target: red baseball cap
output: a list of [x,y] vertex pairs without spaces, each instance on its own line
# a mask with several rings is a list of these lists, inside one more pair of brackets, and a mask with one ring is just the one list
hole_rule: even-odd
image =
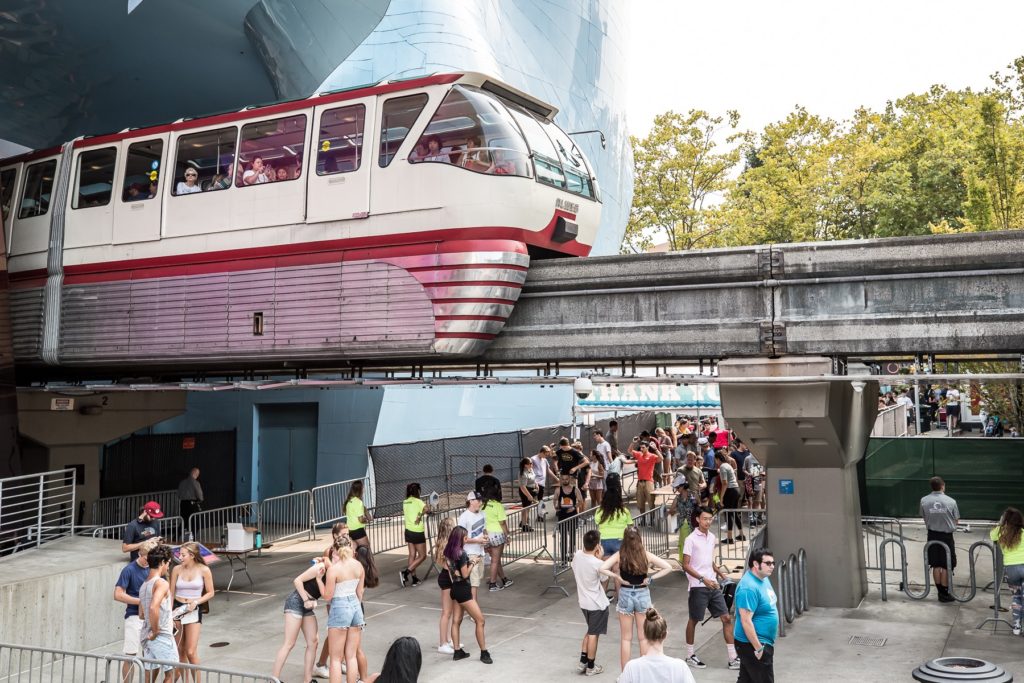
[[150,501],[145,503],[142,509],[142,512],[147,513],[151,517],[155,519],[161,519],[164,515],[159,504],[154,501]]

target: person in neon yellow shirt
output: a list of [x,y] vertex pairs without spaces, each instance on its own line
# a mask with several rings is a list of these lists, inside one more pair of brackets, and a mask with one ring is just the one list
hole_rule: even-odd
[[483,493],[484,505],[482,509],[485,517],[485,527],[489,542],[485,550],[490,557],[490,568],[489,591],[493,592],[502,590],[514,583],[506,577],[501,562],[504,547],[509,535],[507,523],[507,515],[503,505],[498,499],[498,488],[492,484]]
[[595,520],[601,535],[601,543],[605,557],[609,557],[619,550],[625,530],[632,522],[632,516],[624,504],[622,498],[621,485],[616,477],[609,481],[601,504],[595,515]]
[[419,483],[409,483],[407,487],[406,497],[403,503],[403,511],[405,523],[405,539],[408,551],[408,557],[407,568],[400,572],[400,581],[403,588],[408,584],[415,587],[421,583],[414,571],[426,560],[426,543],[424,518],[427,513],[426,505],[420,497],[421,493],[421,487]]
[[1024,608],[1024,539],[1021,534],[1024,530],[1024,514],[1016,508],[1008,507],[1002,515],[998,526],[990,531],[990,538],[997,543],[1003,554],[1004,577],[1012,592],[1012,627],[1014,635],[1021,635],[1022,615]]
[[372,519],[362,500],[363,490],[363,481],[359,480],[352,484],[343,505],[343,509],[349,530],[349,535],[355,545],[369,548],[370,544],[365,527]]

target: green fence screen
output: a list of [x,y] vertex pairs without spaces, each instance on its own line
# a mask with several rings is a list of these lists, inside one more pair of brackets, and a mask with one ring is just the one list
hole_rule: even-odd
[[945,480],[947,493],[957,501],[962,519],[997,520],[1006,506],[1024,507],[1024,439],[984,438],[871,438],[864,459],[858,464],[861,486],[861,505],[864,516],[919,517],[919,499],[930,492],[929,479],[937,475]]

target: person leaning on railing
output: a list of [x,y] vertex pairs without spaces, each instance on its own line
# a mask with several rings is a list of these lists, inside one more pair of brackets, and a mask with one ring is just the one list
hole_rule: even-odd
[[1021,511],[1013,507],[1008,507],[1001,516],[999,525],[990,532],[990,537],[999,547],[1003,554],[1004,577],[1012,593],[1012,627],[1014,635],[1021,635],[1022,625],[1022,610],[1024,610],[1024,539],[1021,534],[1024,529],[1024,516]]

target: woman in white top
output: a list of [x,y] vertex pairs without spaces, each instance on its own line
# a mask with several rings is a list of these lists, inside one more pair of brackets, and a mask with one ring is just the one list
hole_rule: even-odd
[[684,660],[665,656],[663,646],[668,634],[667,622],[655,608],[651,607],[646,610],[643,628],[647,644],[646,652],[639,658],[631,660],[627,663],[618,679],[619,683],[696,683]]
[[[739,508],[741,498],[738,479],[735,470],[723,448],[715,455],[718,462],[718,474],[723,492],[722,503],[725,510],[735,510]],[[722,543],[731,544],[737,540],[744,541],[741,512],[727,512],[725,516],[727,521],[727,538],[722,540]],[[734,540],[734,526],[738,532]]]
[[187,168],[184,173],[184,182],[179,181],[176,186],[175,194],[180,195],[201,192],[202,190],[198,183],[198,172],[192,168]]
[[[521,504],[524,509],[538,502],[540,498],[540,492],[537,483],[532,461],[530,458],[522,458],[520,462],[519,471],[519,493]],[[524,532],[532,532],[533,528],[529,524],[529,513],[522,513],[520,517],[520,530]]]
[[327,570],[323,598],[330,601],[330,609],[328,617],[328,635],[330,651],[330,683],[341,683],[342,677],[341,662],[347,662],[347,683],[356,683],[359,673],[358,652],[361,639],[361,631],[365,624],[362,606],[365,572],[361,563],[354,559],[353,544],[348,535],[338,539],[336,545],[338,560]]
[[592,506],[596,507],[600,506],[603,496],[605,488],[606,466],[604,458],[600,450],[596,449],[591,450],[590,475],[588,482],[588,486],[592,501]]
[[252,160],[251,168],[243,173],[242,180],[243,185],[250,186],[250,185],[259,184],[270,182],[269,176],[265,169],[262,157],[257,156]]
[[[179,550],[179,557],[182,563],[172,569],[170,581],[170,594],[175,611],[176,640],[180,661],[198,665],[200,661],[198,654],[198,644],[202,621],[202,610],[201,606],[213,598],[215,594],[211,571],[202,557],[197,543],[184,543]],[[199,682],[199,673],[194,672],[195,680]]]

